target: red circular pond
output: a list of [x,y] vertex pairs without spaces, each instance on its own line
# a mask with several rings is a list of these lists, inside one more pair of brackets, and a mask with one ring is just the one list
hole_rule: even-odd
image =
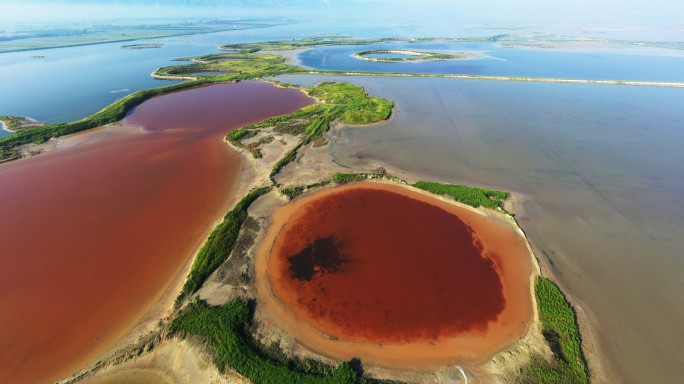
[[487,253],[471,228],[456,215],[435,205],[387,190],[354,188],[323,196],[309,201],[290,216],[274,243],[269,264],[273,293],[286,305],[327,335],[353,342],[396,343],[439,338],[472,331],[485,331],[489,323],[495,321],[506,305],[501,277],[496,263]]

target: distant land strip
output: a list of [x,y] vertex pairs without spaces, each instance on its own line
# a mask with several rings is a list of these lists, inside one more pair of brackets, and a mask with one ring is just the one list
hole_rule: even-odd
[[582,79],[560,78],[549,78],[509,76],[474,75],[464,74],[439,74],[417,73],[374,72],[338,71],[322,71],[310,70],[307,74],[329,75],[352,76],[368,76],[391,77],[409,77],[432,78],[448,78],[474,80],[512,81],[527,82],[563,83],[576,84],[588,84],[613,85],[663,87],[676,88],[684,88],[684,82],[635,81],[629,80],[600,80]]

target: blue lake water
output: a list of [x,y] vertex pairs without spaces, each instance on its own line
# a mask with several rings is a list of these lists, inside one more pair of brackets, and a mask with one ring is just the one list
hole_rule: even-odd
[[[4,53],[0,54],[0,115],[28,116],[42,122],[53,123],[74,121],[88,116],[105,107],[121,97],[139,90],[173,84],[178,81],[155,80],[150,75],[157,67],[183,64],[173,60],[184,57],[221,53],[217,46],[222,42],[247,42],[289,38],[284,36],[267,36],[245,35],[243,30],[201,35],[183,36],[154,40],[143,40],[62,48]],[[121,49],[122,44],[164,43],[164,47],[153,49]],[[0,129],[0,137],[8,135],[6,131]],[[35,59],[31,56],[45,56],[41,59]]]
[[[179,57],[211,53],[216,51],[216,47],[204,44],[170,43],[159,49],[121,49],[122,43],[111,43],[76,47],[7,53],[0,54],[0,83],[2,87],[0,94],[0,114],[8,115],[29,116],[40,121],[52,123],[76,120],[87,116],[106,106],[127,94],[143,89],[171,84],[175,82],[154,80],[150,77],[150,73],[160,66],[174,64],[171,60]],[[30,58],[37,55],[44,56],[41,60]]]
[[[556,50],[501,48],[495,43],[404,43],[319,47],[299,53],[297,57],[302,65],[313,69],[382,72],[410,72],[440,74],[459,74],[567,78],[625,80],[664,81],[684,81],[684,53],[676,51],[638,48],[627,48],[619,50],[588,50],[566,51]],[[480,60],[457,60],[389,63],[364,61],[356,59],[351,55],[361,51],[379,49],[417,49],[431,51],[466,51],[485,55]]]

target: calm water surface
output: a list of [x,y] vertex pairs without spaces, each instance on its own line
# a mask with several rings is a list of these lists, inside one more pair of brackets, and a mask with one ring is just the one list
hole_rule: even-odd
[[[253,31],[254,35],[244,35],[245,31],[238,31],[192,36],[184,36],[155,40],[143,40],[53,49],[13,52],[0,54],[0,83],[2,87],[0,94],[0,115],[28,116],[40,121],[50,123],[69,122],[89,116],[124,96],[139,90],[174,84],[178,81],[156,80],[149,75],[158,67],[182,64],[174,59],[178,58],[219,53],[218,45],[223,42],[245,42],[292,38],[284,36],[258,36],[260,29]],[[153,49],[121,49],[122,44],[164,43],[164,47]],[[6,131],[0,130],[0,137],[8,135]],[[41,59],[34,59],[30,56],[45,56]]]
[[356,342],[398,343],[451,337],[474,330],[484,332],[490,322],[495,321],[506,305],[500,273],[469,225],[456,215],[439,207],[386,190],[357,188],[321,197],[300,208],[301,213],[292,216],[274,243],[272,259],[274,280],[273,291],[287,305],[313,319],[313,325],[329,335]]
[[291,112],[312,102],[298,90],[277,88],[268,83],[243,82],[238,84],[221,84],[174,93],[148,100],[134,110],[124,122],[141,126],[145,129],[109,128],[75,136],[65,141],[72,146],[58,151],[0,165],[0,274],[0,383],[27,383],[50,382],[73,373],[101,354],[129,332],[179,273],[229,204],[241,166],[241,157],[226,146],[222,139],[228,131],[272,116]]
[[[627,48],[619,50],[582,50],[568,51],[501,48],[495,43],[400,43],[396,44],[351,45],[316,48],[299,53],[297,57],[303,66],[323,70],[340,70],[382,72],[489,75],[567,78],[594,79],[667,81],[684,81],[684,53],[673,50],[661,50],[638,48]],[[363,50],[378,50],[411,49],[441,52],[465,51],[480,54],[483,58],[475,60],[455,60],[387,63],[383,62],[373,62],[355,59],[352,55]]]
[[332,153],[341,165],[363,166],[368,159],[374,159],[439,180],[480,185],[515,192],[525,197],[517,216],[540,258],[548,265],[555,278],[577,299],[587,315],[616,383],[673,382],[684,375],[684,363],[680,340],[684,340],[684,294],[684,156],[683,152],[684,90],[634,87],[447,80],[442,79],[348,78],[285,76],[282,81],[312,83],[323,79],[350,80],[368,89],[372,94],[396,101],[398,114],[387,124],[344,130]]
[[[176,83],[171,81],[159,81],[150,77],[150,73],[160,66],[179,64],[170,61],[179,57],[212,53],[217,52],[216,47],[206,44],[168,43],[163,48],[151,49],[122,49],[121,45],[128,43],[111,43],[76,47],[18,52],[0,54],[0,82],[3,86],[3,90],[0,94],[0,114],[6,115],[29,116],[40,121],[52,123],[73,121],[87,116],[128,94],[143,89]],[[42,59],[32,59],[36,55],[46,56]],[[158,43],[158,41],[140,41],[150,43]]]

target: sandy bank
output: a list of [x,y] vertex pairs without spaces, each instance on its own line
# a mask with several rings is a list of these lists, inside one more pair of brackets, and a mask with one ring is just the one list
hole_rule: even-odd
[[97,377],[90,377],[83,380],[83,384],[114,384],[118,383],[137,384],[175,384],[186,383],[247,384],[247,380],[232,372],[220,373],[211,360],[211,355],[201,344],[185,340],[172,339],[163,341],[150,352],[137,359],[129,361],[119,365],[106,368]]
[[16,132],[8,128],[6,124],[2,121],[0,121],[0,129],[1,129],[8,132],[12,133]]

